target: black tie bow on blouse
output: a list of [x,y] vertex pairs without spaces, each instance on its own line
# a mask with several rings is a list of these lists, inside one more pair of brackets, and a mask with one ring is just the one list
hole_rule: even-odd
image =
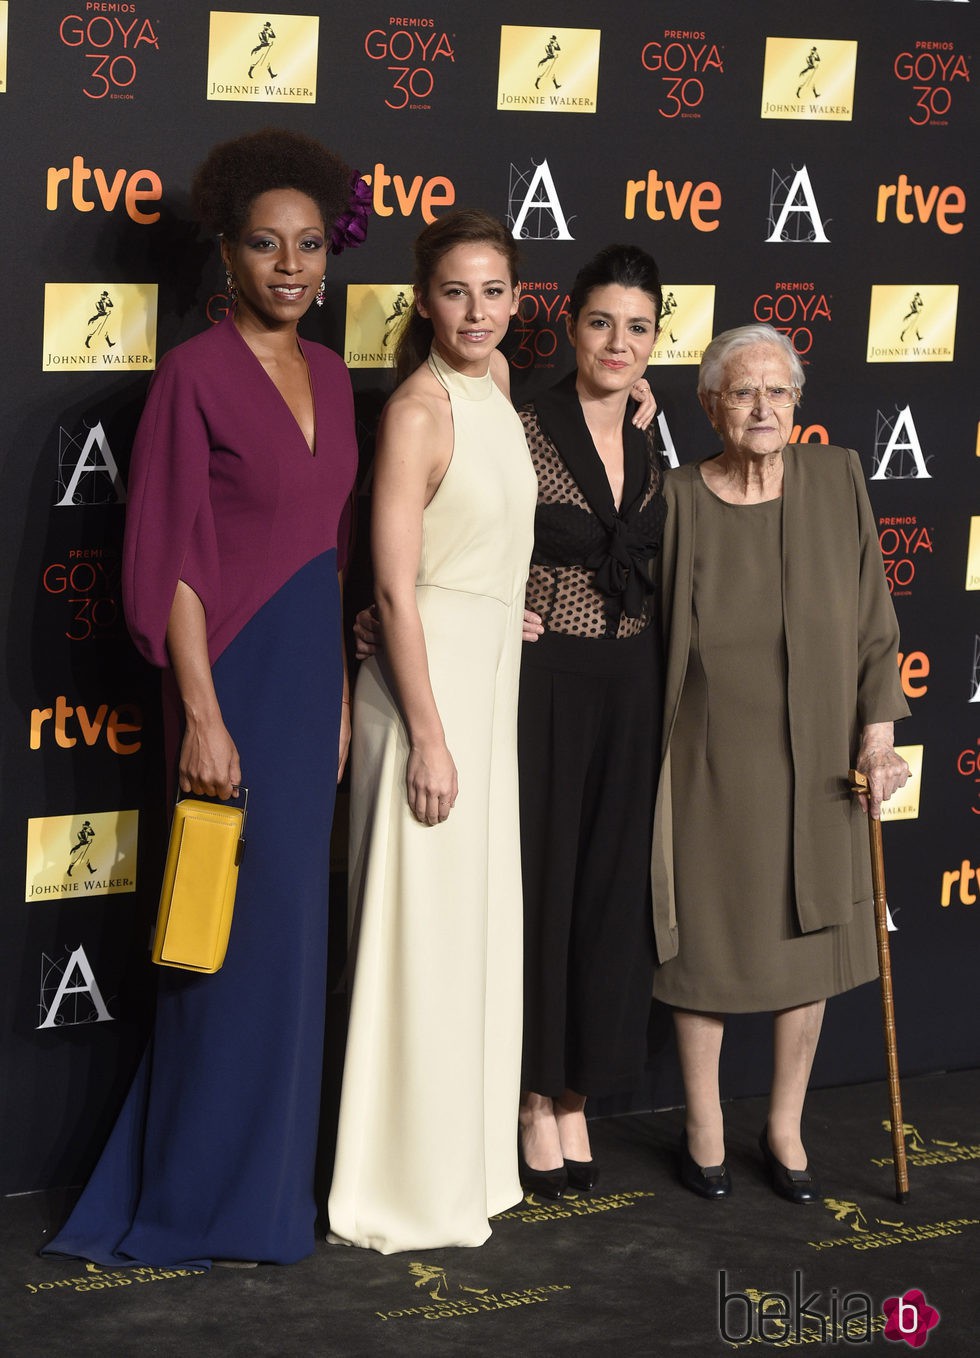
[[631,424],[634,403],[629,403],[623,424],[624,484],[620,508],[616,510],[606,471],[591,436],[575,388],[575,373],[535,399],[534,405],[540,425],[561,456],[605,532],[605,541],[582,563],[594,573],[594,585],[605,597],[618,602],[623,613],[634,619],[642,614],[646,596],[654,590],[652,563],[659,550],[662,525],[659,514],[643,514],[649,467],[648,435]]

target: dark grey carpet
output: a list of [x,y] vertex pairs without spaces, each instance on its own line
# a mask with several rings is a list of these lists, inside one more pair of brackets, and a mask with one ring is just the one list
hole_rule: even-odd
[[543,1208],[530,1201],[499,1219],[486,1247],[383,1257],[321,1242],[312,1258],[296,1266],[179,1277],[152,1271],[111,1274],[34,1256],[44,1230],[61,1219],[63,1195],[35,1195],[5,1200],[0,1235],[3,1353],[15,1358],[144,1358],[149,1355],[273,1355],[277,1358],[443,1355],[692,1355],[697,1357],[774,1348],[834,1354],[919,1351],[903,1342],[864,1336],[864,1314],[880,1329],[884,1300],[919,1289],[940,1317],[923,1348],[930,1358],[980,1355],[980,1070],[907,1080],[903,1090],[911,1184],[909,1204],[895,1204],[886,1092],[882,1084],[813,1092],[808,1102],[807,1145],[825,1194],[822,1204],[798,1208],[773,1196],[764,1177],[755,1142],[765,1114],[763,1100],[743,1100],[727,1105],[728,1156],[736,1191],[726,1203],[702,1203],[675,1181],[675,1154],[680,1112],[607,1118],[592,1123],[594,1149],[604,1171],[599,1193]]

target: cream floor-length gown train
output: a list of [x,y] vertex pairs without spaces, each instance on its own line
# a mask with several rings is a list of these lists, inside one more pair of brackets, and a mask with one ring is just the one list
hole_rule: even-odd
[[449,468],[423,516],[423,543],[416,589],[434,695],[459,776],[459,798],[446,823],[431,828],[417,822],[408,808],[405,778],[409,741],[380,656],[363,664],[357,681],[353,720],[350,857],[351,923],[356,959],[334,1176],[329,1201],[331,1238],[388,1253],[453,1245],[480,1246],[490,1235],[488,1217],[515,1204],[522,1196],[516,1164],[516,1130],[520,1088],[522,1005],[522,913],[516,751],[516,717],[524,591],[533,538],[536,483],[519,418],[489,376],[473,379],[448,368],[433,352],[428,363],[450,395],[455,445]]

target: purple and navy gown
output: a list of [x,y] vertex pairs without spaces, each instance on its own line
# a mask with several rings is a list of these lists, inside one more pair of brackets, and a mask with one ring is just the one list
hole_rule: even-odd
[[316,415],[315,456],[279,391],[229,319],[167,353],[154,376],[133,449],[124,553],[124,598],[130,631],[141,653],[163,669],[171,753],[175,762],[181,736],[178,697],[168,666],[165,633],[178,579],[185,581],[204,602],[211,664],[222,716],[240,754],[244,782],[249,788],[247,838],[226,962],[214,976],[160,968],[155,1029],[110,1138],[68,1222],[43,1252],[83,1257],[104,1264],[204,1264],[217,1257],[289,1263],[314,1249],[314,1167],[319,1110],[325,1001],[330,827],[335,796],[342,686],[338,537],[357,465],[350,375],[339,357],[321,345],[300,341],[309,370]]

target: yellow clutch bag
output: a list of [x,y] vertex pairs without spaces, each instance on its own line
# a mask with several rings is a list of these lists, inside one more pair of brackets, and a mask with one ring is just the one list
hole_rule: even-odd
[[152,962],[204,973],[218,972],[224,960],[232,921],[239,867],[244,851],[248,789],[240,788],[245,798],[241,807],[189,798],[176,802],[152,949]]

